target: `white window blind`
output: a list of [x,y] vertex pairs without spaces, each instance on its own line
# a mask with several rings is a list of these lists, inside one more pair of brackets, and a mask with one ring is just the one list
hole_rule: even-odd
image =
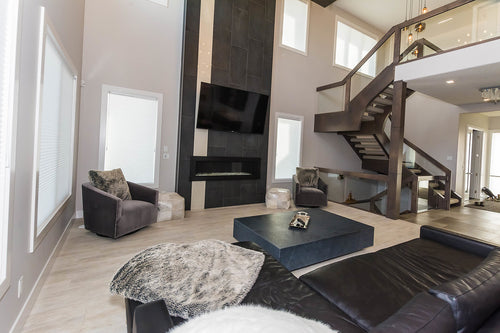
[[127,180],[138,183],[153,186],[158,186],[158,164],[159,160],[157,154],[159,142],[160,144],[158,125],[160,123],[162,95],[150,92],[141,92],[117,87],[117,89],[110,88],[106,95],[107,99],[106,110],[106,122],[104,168],[106,170],[121,168]]
[[42,78],[40,97],[40,106],[38,112],[38,134],[37,143],[38,151],[36,180],[36,236],[38,236],[65,202],[71,196],[72,188],[74,126],[76,87],[76,77],[66,60],[61,47],[48,26],[46,31],[43,55]]
[[274,176],[275,180],[290,180],[293,175],[296,171],[296,167],[300,166],[301,160],[302,130],[302,119],[290,117],[283,115],[278,115],[276,127],[276,146],[275,167]]
[[284,0],[282,30],[282,39],[281,44],[283,45],[299,51],[302,53],[306,53],[307,47],[308,20],[309,16],[308,12],[309,10],[309,1],[301,0]]
[[[376,44],[376,40],[340,21],[337,21],[335,60],[335,64],[351,69],[355,67],[372,48]],[[376,55],[374,55],[360,68],[360,72],[373,77],[376,71]]]
[[2,0],[0,3],[0,298],[8,286],[7,265],[7,252],[9,217],[10,168],[11,150],[12,126],[14,103],[14,90],[15,68],[17,30],[18,0]]

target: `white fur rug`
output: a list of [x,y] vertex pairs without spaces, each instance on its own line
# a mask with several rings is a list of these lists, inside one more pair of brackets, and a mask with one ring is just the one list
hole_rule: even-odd
[[166,243],[149,248],[141,252],[128,261],[115,275],[110,285],[111,292],[125,297],[145,303],[157,300],[164,299],[170,315],[187,319],[203,313],[221,309],[225,307],[239,304],[250,290],[257,278],[264,261],[264,257],[262,253],[247,249],[217,240],[206,240],[195,243],[181,244]]
[[192,319],[168,332],[171,333],[246,333],[328,333],[339,332],[322,323],[298,316],[288,312],[275,310],[257,306],[245,305],[228,308],[205,314]]

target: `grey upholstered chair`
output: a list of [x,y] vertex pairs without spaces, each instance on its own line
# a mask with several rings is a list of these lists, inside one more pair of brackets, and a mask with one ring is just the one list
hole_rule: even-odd
[[309,186],[301,186],[298,180],[297,175],[293,175],[293,195],[294,201],[296,206],[319,207],[323,206],[327,206],[328,202],[327,198],[328,190],[328,185],[320,178],[318,178],[318,183],[317,187]]
[[82,184],[82,192],[84,223],[86,229],[96,233],[96,234],[113,238],[117,238],[156,222],[158,211],[158,191],[147,187],[130,182],[127,182],[133,200],[123,200],[97,188],[90,183],[86,183]]

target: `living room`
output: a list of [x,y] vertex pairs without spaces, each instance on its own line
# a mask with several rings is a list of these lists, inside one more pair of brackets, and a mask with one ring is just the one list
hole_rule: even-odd
[[[108,294],[108,284],[117,268],[134,254],[149,246],[164,242],[192,241],[211,238],[232,242],[232,221],[236,217],[264,214],[274,212],[265,208],[263,192],[259,204],[209,209],[203,209],[203,198],[192,200],[191,195],[204,186],[184,190],[183,195],[191,198],[185,220],[159,223],[119,240],[102,238],[78,227],[82,222],[82,205],[81,184],[88,181],[88,170],[102,169],[102,103],[103,85],[162,94],[163,106],[159,135],[161,158],[158,165],[156,182],[159,189],[174,193],[178,186],[181,133],[181,108],[186,106],[181,97],[187,90],[180,83],[186,64],[199,68],[184,47],[184,40],[192,31],[185,30],[184,23],[194,13],[185,11],[191,1],[168,1],[166,6],[147,0],[112,1],[84,0],[70,1],[11,1],[19,5],[17,43],[15,69],[15,121],[11,170],[9,212],[7,223],[2,222],[2,269],[5,277],[1,283],[0,315],[1,331],[28,331],[123,331],[125,323],[123,299]],[[315,133],[313,128],[317,102],[316,87],[342,80],[350,70],[332,65],[337,15],[380,39],[390,27],[405,20],[405,7],[398,4],[397,16],[378,28],[363,19],[361,14],[344,10],[347,1],[339,0],[325,8],[313,2],[308,2],[310,11],[307,56],[280,46],[282,0],[276,2],[272,62],[272,77],[266,160],[264,177],[265,188],[290,186],[291,182],[283,183],[274,181],[275,120],[278,112],[303,117],[302,165],[354,171],[362,171],[359,159],[341,136],[329,133]],[[33,220],[34,180],[37,129],[36,109],[39,103],[40,69],[40,47],[41,25],[45,22],[52,29],[74,67],[77,78],[75,126],[69,198],[47,226],[38,231]],[[491,103],[481,110],[466,109],[417,93],[407,102],[405,135],[451,170],[456,177],[453,187],[459,188],[460,183],[457,173],[461,170],[459,118],[461,113],[499,110]],[[375,226],[375,246],[368,251],[374,251],[417,237],[419,225],[393,220],[330,202],[326,210]],[[192,128],[191,150],[207,150],[208,133]],[[450,2],[429,0],[426,5],[431,9]],[[200,140],[206,147],[195,148],[193,140]],[[195,93],[187,97],[196,106]],[[392,7],[391,2],[383,1],[381,7]],[[435,137],[448,137],[444,141]]]

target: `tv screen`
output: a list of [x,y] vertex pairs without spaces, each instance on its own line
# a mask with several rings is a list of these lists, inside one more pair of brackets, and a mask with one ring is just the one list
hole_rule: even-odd
[[243,133],[257,133],[262,134],[264,130],[269,96],[261,94],[202,82],[201,84],[198,114],[197,121],[197,128],[209,129],[221,131],[227,131]]

